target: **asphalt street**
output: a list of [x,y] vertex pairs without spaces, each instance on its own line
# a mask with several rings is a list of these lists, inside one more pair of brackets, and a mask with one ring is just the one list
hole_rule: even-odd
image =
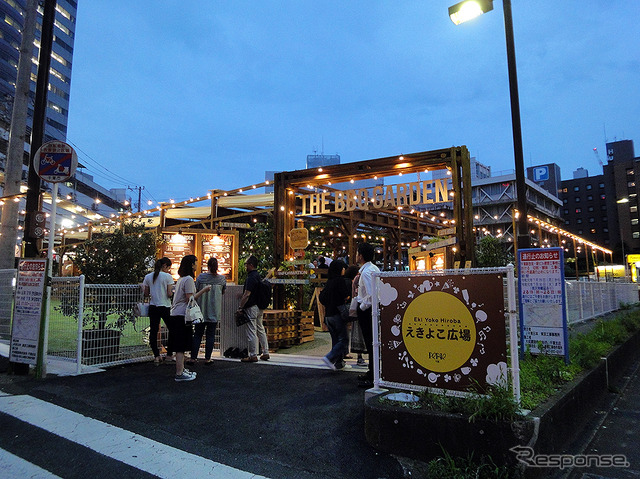
[[[149,453],[140,445],[150,439],[156,460],[161,454],[178,455],[179,451],[229,467],[223,475],[203,473],[208,470],[195,470],[187,465],[180,472],[200,476],[219,477],[316,478],[404,478],[403,467],[395,457],[372,450],[364,438],[364,390],[357,387],[356,375],[348,372],[242,363],[219,360],[210,365],[196,365],[198,376],[195,381],[179,383],[174,381],[174,367],[168,364],[156,367],[151,363],[142,363],[108,369],[101,373],[72,377],[49,377],[44,380],[4,375],[0,390],[14,398],[26,396],[43,401],[16,407],[30,411],[56,405],[96,422],[81,422],[69,432],[60,432],[59,425],[41,426],[30,424],[28,419],[0,412],[0,448],[60,477],[96,477],[106,472],[124,477],[150,477],[166,475],[156,469],[134,467],[136,456]],[[103,424],[115,426],[136,436],[130,445],[124,446],[126,456],[118,456],[95,444],[104,429]],[[75,439],[84,434],[90,436],[85,442]],[[63,417],[58,422],[67,423],[76,419]],[[60,415],[43,411],[42,416]]]

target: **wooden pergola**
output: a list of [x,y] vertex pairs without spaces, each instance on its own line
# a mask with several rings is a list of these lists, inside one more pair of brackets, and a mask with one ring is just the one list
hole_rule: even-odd
[[[447,198],[453,205],[453,223],[456,229],[457,245],[456,259],[465,262],[474,260],[474,242],[471,189],[470,156],[466,146],[450,148],[369,160],[325,167],[277,173],[274,178],[274,239],[276,268],[293,255],[288,238],[289,233],[302,218],[302,197],[317,188],[332,192],[331,184],[424,172],[446,169],[450,171],[453,188],[453,198]],[[364,227],[378,227],[386,230],[394,241],[401,256],[401,238],[414,238],[419,242],[424,235],[435,235],[443,225],[430,220],[428,216],[410,213],[407,208],[374,208],[370,205],[364,208],[338,212],[330,208],[321,216],[340,219],[342,228],[349,240],[348,255],[354,259],[358,238],[357,232]]]

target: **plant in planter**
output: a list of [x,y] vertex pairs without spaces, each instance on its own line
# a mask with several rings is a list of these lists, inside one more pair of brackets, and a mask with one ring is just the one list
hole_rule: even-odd
[[[157,245],[157,234],[146,231],[143,223],[130,222],[108,232],[94,235],[92,239],[76,247],[73,252],[72,261],[85,276],[88,285],[101,285],[86,289],[83,314],[83,356],[89,363],[104,362],[115,359],[118,354],[121,335],[127,324],[135,323],[134,305],[140,301],[140,289],[128,286],[141,283],[156,255]],[[72,310],[77,311],[78,305],[71,300],[63,298],[59,307],[67,315]]]

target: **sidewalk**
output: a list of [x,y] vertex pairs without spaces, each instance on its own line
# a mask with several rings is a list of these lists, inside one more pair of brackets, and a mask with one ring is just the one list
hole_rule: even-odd
[[[585,447],[576,453],[588,456],[625,456],[629,467],[576,467],[562,476],[571,479],[627,479],[640,477],[640,361],[629,367],[620,384],[614,385],[614,392],[609,393],[605,399],[604,407],[596,412],[599,419],[591,428],[584,440]],[[617,457],[620,462],[625,460],[621,457]]]

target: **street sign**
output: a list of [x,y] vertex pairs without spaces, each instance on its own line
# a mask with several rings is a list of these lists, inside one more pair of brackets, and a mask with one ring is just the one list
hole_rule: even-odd
[[41,146],[36,153],[33,160],[33,166],[35,171],[42,180],[53,183],[57,183],[66,181],[72,177],[75,172],[77,165],[77,156],[73,148],[69,145],[60,141],[55,140],[46,143]]

